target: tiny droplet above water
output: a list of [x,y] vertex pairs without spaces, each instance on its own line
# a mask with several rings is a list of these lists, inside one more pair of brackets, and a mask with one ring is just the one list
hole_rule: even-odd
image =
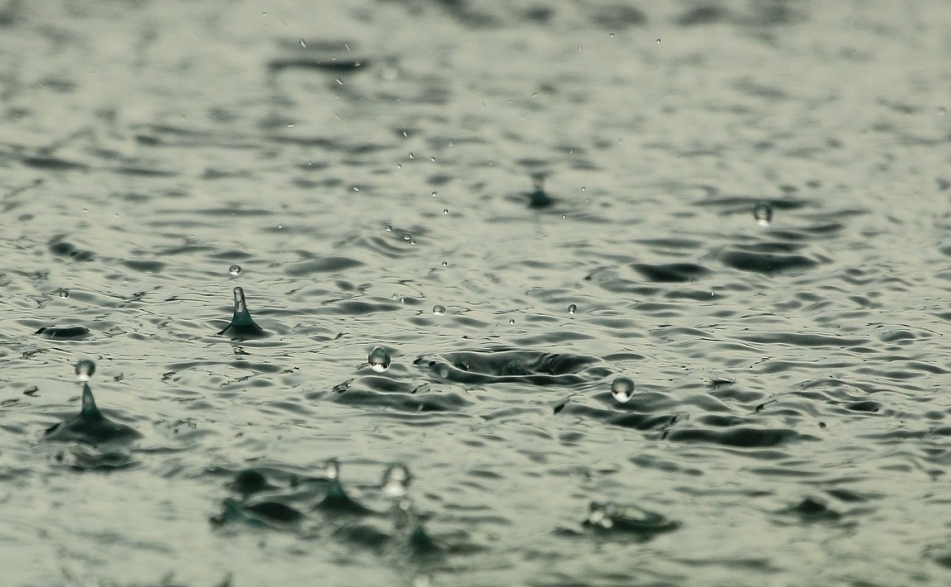
[[754,207],[753,214],[759,226],[769,226],[772,220],[773,213],[771,205],[766,202],[760,202]]
[[381,485],[384,494],[391,497],[403,497],[407,494],[412,478],[408,469],[405,465],[399,464],[393,464],[385,470]]
[[436,197],[437,195],[437,191],[433,191],[431,194],[431,197]]
[[234,264],[229,267],[229,271],[230,275],[235,276],[241,275],[240,274],[242,270],[242,269],[239,264]]
[[448,267],[448,265],[449,265],[447,261],[443,261],[442,264],[443,267]]
[[335,459],[329,459],[325,464],[325,474],[328,479],[333,480],[339,478],[339,462]]
[[94,361],[87,359],[82,359],[75,366],[75,372],[79,381],[88,382],[92,377],[95,372],[96,367]]
[[443,212],[444,215],[448,215],[449,214],[449,210],[448,209],[444,209]]
[[629,401],[633,395],[635,387],[634,381],[626,377],[619,377],[612,382],[611,389],[611,393],[615,400],[621,403],[625,403]]
[[65,299],[69,297],[69,291],[66,289],[61,289],[59,292],[59,297]]
[[659,37],[657,40],[656,38],[656,43],[659,44],[661,43],[661,39]]
[[568,306],[568,310],[569,314],[574,315],[577,311],[577,305],[575,304],[571,304]]
[[377,347],[372,350],[368,356],[368,363],[372,370],[378,373],[381,373],[385,371],[389,368],[391,361],[389,353],[384,349],[380,347]]
[[433,313],[437,315],[445,315],[446,313],[446,308],[441,305],[437,305],[433,307]]
[[510,325],[514,325],[515,323],[515,319],[513,318],[514,319],[510,319],[509,322]]

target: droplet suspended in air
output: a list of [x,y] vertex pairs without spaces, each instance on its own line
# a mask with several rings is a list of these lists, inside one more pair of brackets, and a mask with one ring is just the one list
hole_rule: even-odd
[[92,360],[84,359],[76,363],[75,370],[76,375],[79,381],[86,382],[90,380],[95,372],[96,366]]
[[242,269],[239,264],[234,264],[229,267],[229,274],[236,277],[236,276],[240,275]]
[[443,212],[444,215],[448,215],[449,214],[449,210],[448,209],[444,209]]
[[773,213],[772,206],[767,202],[758,202],[753,210],[754,217],[758,225],[764,227],[769,226],[772,220]]
[[570,304],[568,307],[568,313],[572,315],[574,315],[577,311],[577,305],[575,304]]
[[59,292],[59,297],[65,299],[69,298],[69,291],[66,289],[61,289]]
[[445,315],[446,313],[446,308],[441,305],[437,305],[433,307],[433,313],[436,315]]
[[629,401],[633,395],[635,387],[634,381],[626,377],[619,377],[612,382],[611,389],[611,393],[615,400],[620,403],[625,403]]
[[389,353],[384,349],[380,347],[376,347],[369,353],[367,361],[372,370],[378,373],[383,373],[388,369],[391,363],[391,359]]
[[442,267],[448,267],[448,265],[449,265],[447,261],[443,261],[442,263]]
[[513,318],[509,320],[509,324],[512,325],[514,325],[516,321],[515,320],[514,318]]
[[234,308],[232,321],[227,327],[218,333],[219,335],[228,334],[236,338],[245,338],[266,336],[266,332],[253,321],[248,309],[244,292],[241,287],[235,287],[233,291],[234,297]]
[[381,485],[383,493],[390,497],[399,498],[403,497],[407,494],[412,478],[408,468],[404,465],[397,463],[388,467],[384,474]]
[[328,479],[333,480],[339,478],[339,462],[335,459],[329,459],[325,464],[325,474]]

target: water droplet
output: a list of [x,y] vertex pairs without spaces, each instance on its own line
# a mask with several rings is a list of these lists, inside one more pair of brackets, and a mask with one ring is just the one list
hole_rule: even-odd
[[392,464],[385,472],[382,481],[381,486],[383,493],[388,496],[398,498],[403,497],[407,494],[412,478],[408,469],[405,465],[399,464]]
[[444,209],[443,212],[444,215],[448,215],[449,214],[449,210],[448,209]]
[[772,219],[773,213],[771,205],[766,202],[760,202],[754,207],[753,212],[754,217],[756,220],[758,225],[765,227],[770,225]]
[[384,349],[380,347],[375,347],[368,356],[368,364],[372,370],[378,373],[383,373],[389,368],[391,361],[389,353]]
[[433,313],[437,315],[445,315],[446,313],[446,308],[441,305],[437,305],[433,307]]
[[306,48],[307,46],[304,40],[302,39],[300,39],[300,46],[301,44],[302,48]]
[[433,156],[430,158],[432,163],[435,163],[436,162],[436,158]]
[[659,44],[661,43],[661,39],[659,37],[657,40],[656,38],[656,43]]
[[358,192],[360,191],[358,186],[353,186],[353,188],[352,188],[354,192]]
[[514,325],[515,323],[515,319],[513,318],[514,319],[510,319],[509,322],[510,325]]
[[95,372],[96,367],[94,361],[87,359],[82,359],[75,366],[75,372],[79,381],[88,382],[92,377]]
[[635,387],[634,381],[626,377],[619,377],[612,382],[611,389],[611,393],[615,400],[621,403],[625,403],[629,401],[633,395]]
[[242,270],[242,269],[239,264],[234,264],[229,267],[229,271],[230,275],[235,276],[241,275],[240,274]]
[[443,261],[442,263],[442,267],[448,267],[448,265],[449,265],[447,261]]
[[437,195],[437,191],[433,191],[431,194],[431,197],[436,197]]
[[408,233],[404,235],[403,240],[408,242],[409,241],[412,239],[411,234]]
[[612,38],[614,37],[614,33],[612,32],[613,33],[609,33],[609,37]]
[[61,289],[59,292],[59,297],[65,299],[69,297],[69,291],[66,289]]
[[414,154],[415,153],[411,152],[409,154],[409,159],[414,159]]
[[338,461],[335,459],[329,459],[325,464],[325,474],[328,479],[333,480],[337,479],[339,476],[339,469],[340,469]]
[[574,315],[577,311],[577,305],[575,304],[571,304],[568,306],[568,310],[569,314]]
[[388,232],[392,232],[392,225],[387,225],[386,227],[386,231]]

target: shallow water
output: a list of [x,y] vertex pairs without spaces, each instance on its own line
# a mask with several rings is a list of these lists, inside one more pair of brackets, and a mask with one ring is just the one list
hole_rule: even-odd
[[[449,585],[946,585],[951,571],[951,500],[947,499],[951,402],[947,397],[949,243],[951,7],[944,3],[753,1],[625,4],[455,1],[259,2],[6,2],[0,2],[0,423],[0,549],[6,585]],[[105,417],[142,438],[106,444],[82,435],[54,443],[44,431],[78,417],[80,392],[72,366],[83,357],[97,361],[90,386]],[[234,287],[243,287],[251,315],[267,336],[230,338]],[[393,462],[405,462],[413,476],[406,498],[393,498],[379,486],[384,471]],[[636,383],[629,402],[617,402],[610,391],[619,376]],[[377,346],[392,359],[383,373],[366,364]],[[324,465],[339,460],[341,499]],[[773,211],[765,227],[753,215],[761,201]]]

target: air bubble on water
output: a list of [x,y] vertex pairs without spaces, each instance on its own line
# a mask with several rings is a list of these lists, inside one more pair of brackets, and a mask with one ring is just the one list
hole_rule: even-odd
[[619,377],[612,382],[611,389],[611,393],[615,400],[620,403],[625,403],[629,401],[633,395],[635,387],[634,381],[626,377]]
[[584,185],[581,189],[582,192],[585,192],[586,191],[586,187]]
[[567,217],[567,215],[566,214],[562,214],[561,218],[564,219],[568,218]]
[[753,210],[753,215],[756,220],[758,225],[764,227],[769,226],[772,220],[773,212],[771,205],[766,202],[758,202]]
[[404,465],[396,463],[388,467],[384,474],[381,485],[383,493],[390,497],[399,498],[403,497],[407,494],[412,478],[408,468]]
[[75,372],[79,381],[88,382],[92,377],[95,372],[96,367],[94,361],[87,359],[82,359],[75,366]]
[[66,289],[62,289],[60,290],[59,291],[59,297],[65,299],[69,297],[69,291]]
[[572,315],[574,315],[577,311],[577,305],[575,304],[570,304],[568,307],[568,313]]
[[436,315],[445,315],[446,313],[446,308],[441,305],[437,305],[433,307],[433,313]]
[[234,264],[230,266],[228,270],[230,275],[235,276],[241,275],[240,274],[242,270],[242,269],[239,264]]
[[337,479],[339,476],[339,469],[340,469],[338,461],[335,459],[329,459],[325,464],[325,474],[328,479],[333,480]]
[[383,373],[389,368],[391,361],[389,353],[384,349],[380,347],[376,347],[369,353],[367,361],[372,370],[378,373]]

